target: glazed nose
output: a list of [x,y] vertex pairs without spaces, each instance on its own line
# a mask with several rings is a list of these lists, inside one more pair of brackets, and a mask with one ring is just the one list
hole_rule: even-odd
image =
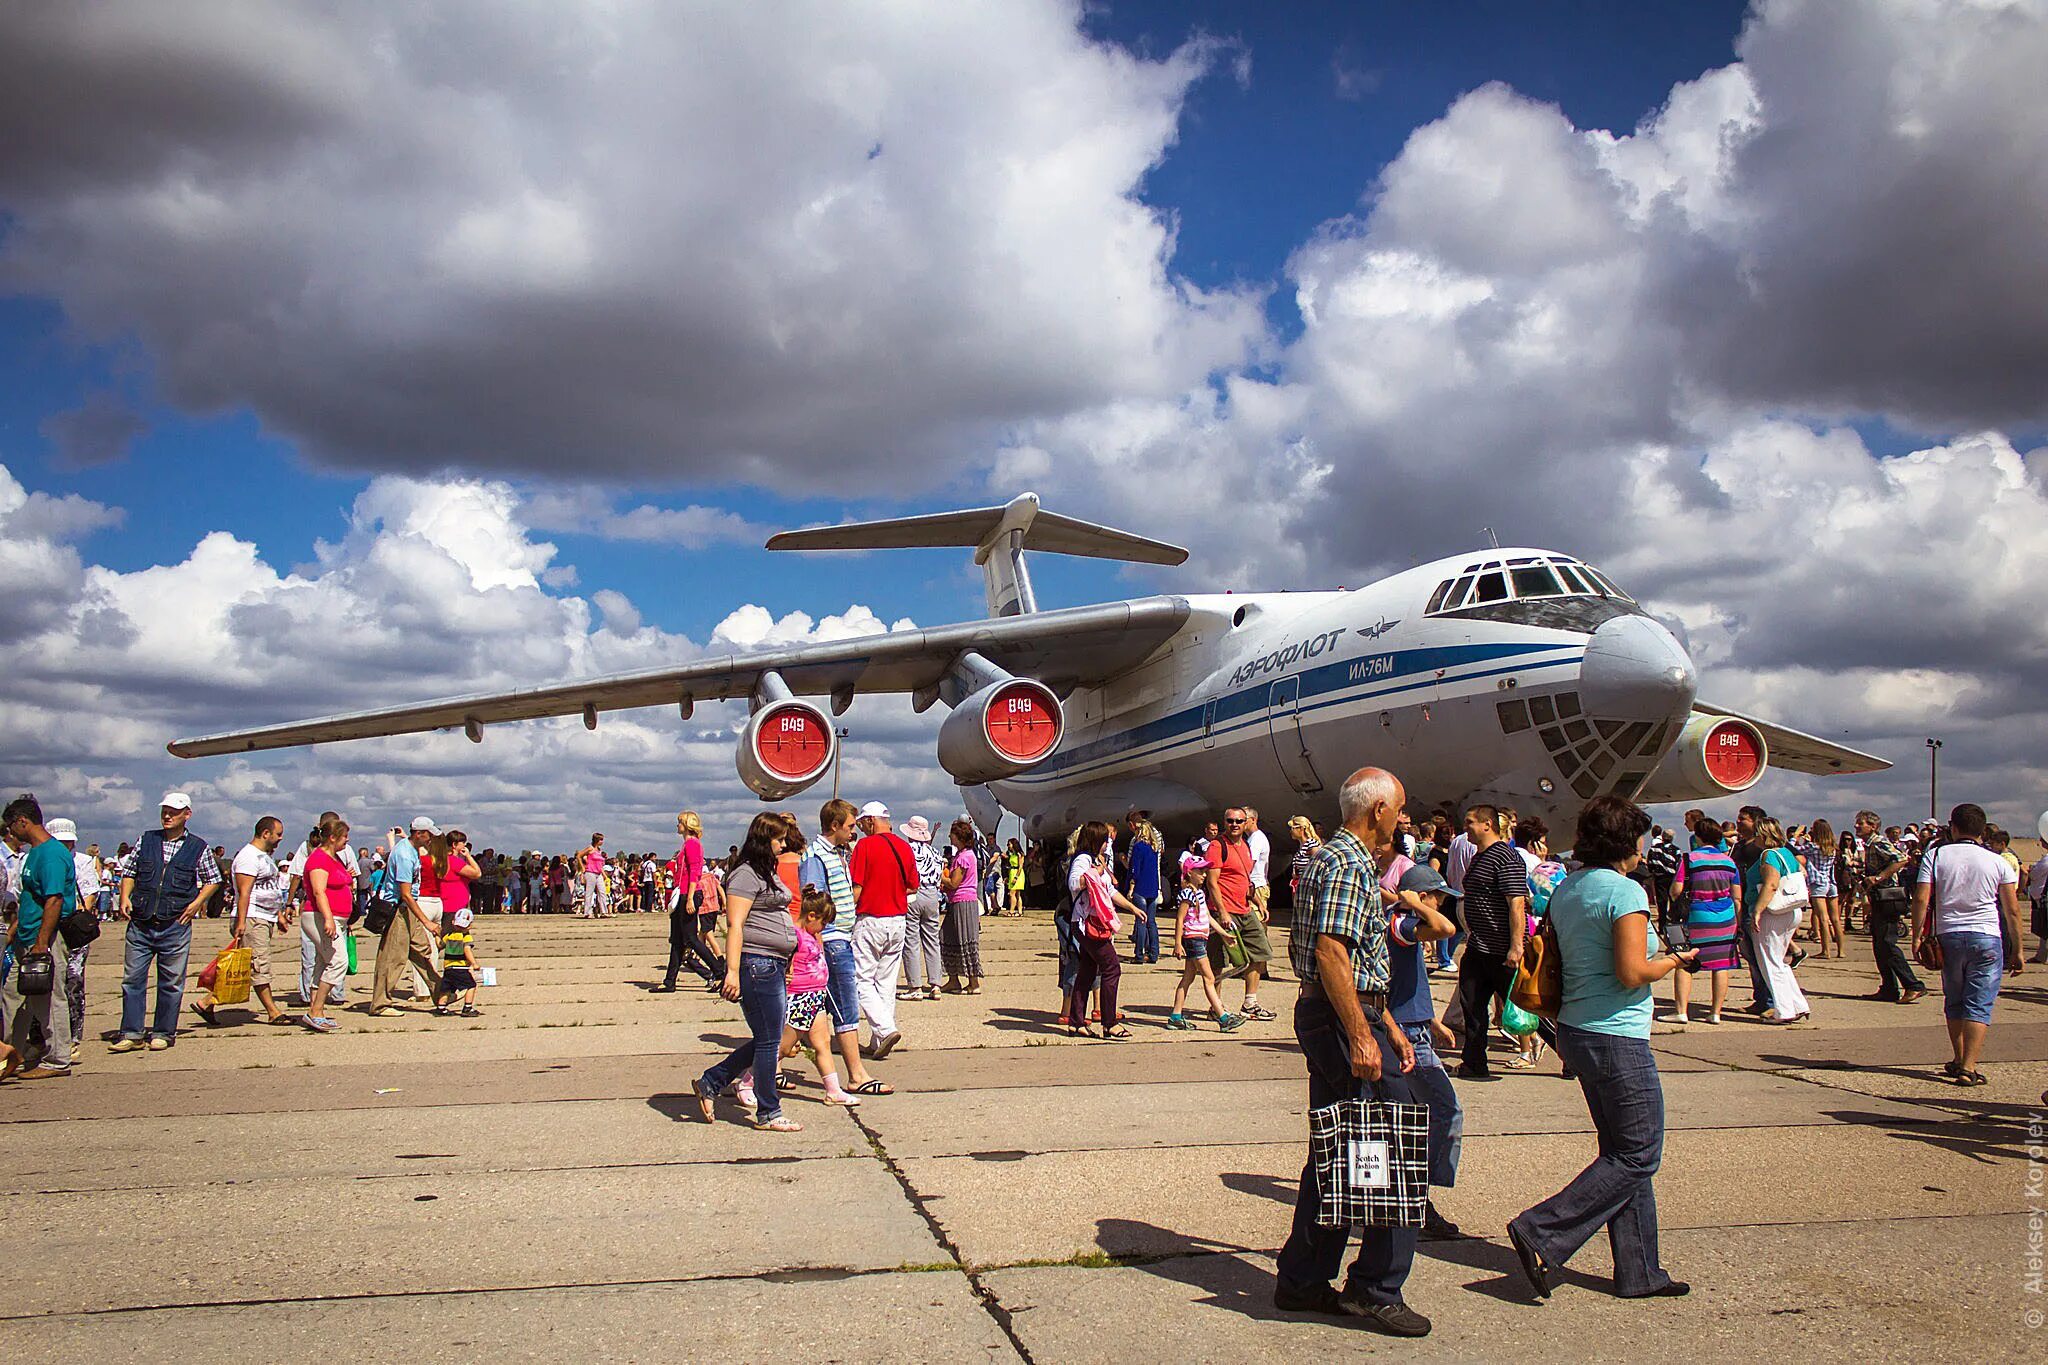
[[1634,615],[1613,618],[1599,626],[1590,638],[1582,665],[1579,690],[1584,711],[1590,716],[1628,720],[1664,721],[1688,713],[1694,701],[1697,681],[1696,669],[1685,650],[1665,627],[1646,616]]

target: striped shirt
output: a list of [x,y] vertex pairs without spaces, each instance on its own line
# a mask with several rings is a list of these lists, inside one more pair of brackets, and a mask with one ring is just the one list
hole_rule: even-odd
[[805,887],[825,890],[831,898],[835,911],[834,919],[823,927],[819,937],[824,940],[849,940],[855,917],[857,899],[848,868],[847,853],[822,838],[813,842],[800,867],[800,879]]
[[1676,885],[1687,897],[1688,919],[1695,922],[1715,923],[1733,919],[1735,912],[1735,894],[1741,882],[1741,874],[1727,847],[1718,844],[1690,850],[1681,866]]
[[1305,982],[1321,979],[1315,951],[1319,937],[1325,934],[1343,941],[1349,949],[1356,991],[1386,992],[1390,984],[1388,925],[1373,855],[1348,829],[1341,829],[1319,847],[1298,889],[1290,942],[1290,962],[1298,977]]

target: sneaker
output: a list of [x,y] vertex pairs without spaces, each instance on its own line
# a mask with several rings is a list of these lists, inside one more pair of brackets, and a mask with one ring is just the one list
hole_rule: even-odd
[[1243,1016],[1235,1014],[1225,1013],[1218,1018],[1217,1022],[1219,1030],[1226,1033],[1233,1032],[1242,1027],[1245,1021]]
[[123,1053],[141,1050],[145,1047],[144,1040],[139,1038],[121,1037],[108,1045],[108,1051],[112,1053]]
[[1420,1338],[1428,1335],[1433,1327],[1431,1321],[1404,1303],[1374,1304],[1355,1300],[1347,1293],[1339,1297],[1347,1304],[1355,1303],[1364,1326],[1387,1335],[1404,1338]]
[[1278,1017],[1275,1013],[1257,1004],[1247,1004],[1241,1012],[1241,1018],[1263,1022],[1273,1021]]
[[173,1040],[162,1036],[151,1036],[147,1042],[147,1049],[152,1052],[167,1050],[173,1046]]
[[1182,1013],[1175,1012],[1169,1014],[1165,1026],[1169,1029],[1179,1031],[1191,1031],[1195,1030],[1195,1025],[1189,1022]]
[[478,1017],[483,1013],[480,1008],[473,1004],[465,1004],[460,1011],[460,1016],[467,1018]]

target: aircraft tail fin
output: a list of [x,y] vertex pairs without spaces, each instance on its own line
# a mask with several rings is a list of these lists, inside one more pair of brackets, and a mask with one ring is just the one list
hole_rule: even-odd
[[990,613],[998,618],[1037,610],[1024,557],[1026,549],[1127,562],[1178,565],[1189,557],[1186,549],[1094,523],[1041,510],[1037,494],[1026,492],[999,507],[955,511],[778,533],[766,542],[768,550],[812,550],[953,547],[971,548],[984,572]]

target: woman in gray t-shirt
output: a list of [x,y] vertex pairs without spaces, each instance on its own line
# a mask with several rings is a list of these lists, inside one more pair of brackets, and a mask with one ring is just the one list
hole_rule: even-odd
[[727,900],[727,970],[721,993],[728,1000],[740,1003],[752,1036],[702,1075],[694,1086],[704,1121],[715,1121],[714,1098],[751,1068],[757,1102],[754,1125],[767,1131],[796,1132],[802,1127],[781,1113],[776,1081],[782,1038],[787,1018],[787,971],[798,940],[789,908],[790,894],[775,871],[784,843],[784,825],[779,817],[765,813],[755,816],[725,885]]

